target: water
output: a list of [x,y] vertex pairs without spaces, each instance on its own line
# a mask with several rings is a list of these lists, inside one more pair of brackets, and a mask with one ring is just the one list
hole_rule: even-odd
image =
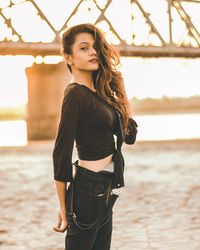
[[136,116],[135,119],[138,123],[139,126],[138,131],[139,129],[138,136],[138,140],[166,140],[185,139],[189,139],[200,138],[200,114],[198,113],[189,113],[185,114],[168,114],[148,115],[144,115]]
[[[200,138],[200,117],[199,113],[189,113],[185,114],[169,114],[147,115],[139,115],[134,117],[138,124],[139,125],[138,130],[138,134],[137,141],[146,140],[146,141],[153,140],[155,141],[160,140],[190,139]],[[27,131],[26,121],[21,120],[17,121],[0,121],[0,146],[22,146],[27,144]]]
[[22,120],[19,120],[15,121],[0,121],[0,146],[23,146],[27,144],[27,130],[26,121]]

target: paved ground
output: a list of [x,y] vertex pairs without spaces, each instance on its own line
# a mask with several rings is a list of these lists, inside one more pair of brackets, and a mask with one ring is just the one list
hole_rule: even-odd
[[[114,208],[114,219],[112,243],[112,250],[200,250],[200,141],[184,141],[180,142],[145,143],[139,142],[135,146],[123,145],[123,150],[126,161],[126,170],[125,175],[126,187],[121,190],[121,194]],[[5,250],[63,250],[64,234],[55,233],[52,229],[56,220],[57,212],[57,202],[53,180],[51,152],[53,146],[53,142],[42,142],[38,143],[32,143],[26,147],[0,149],[0,219],[0,249]],[[72,159],[77,159],[75,153]]]

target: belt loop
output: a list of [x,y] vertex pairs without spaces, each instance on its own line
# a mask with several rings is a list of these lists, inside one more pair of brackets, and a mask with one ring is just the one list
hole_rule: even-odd
[[75,166],[78,166],[78,160],[77,160],[73,163],[71,163]]

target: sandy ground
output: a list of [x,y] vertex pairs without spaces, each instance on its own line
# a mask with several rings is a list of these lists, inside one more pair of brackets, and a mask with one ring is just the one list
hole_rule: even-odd
[[[200,140],[192,141],[138,142],[134,145],[123,145],[123,151],[126,163],[125,177],[126,187],[121,190],[121,194],[114,207],[114,220],[111,250],[200,250]],[[53,141],[48,142],[30,143],[27,147],[0,148],[0,227],[0,249],[5,250],[63,250],[64,240],[64,234],[55,233],[52,229],[56,220],[58,206],[53,179],[52,162],[51,154],[53,146]],[[74,161],[76,157],[76,151],[73,156]]]

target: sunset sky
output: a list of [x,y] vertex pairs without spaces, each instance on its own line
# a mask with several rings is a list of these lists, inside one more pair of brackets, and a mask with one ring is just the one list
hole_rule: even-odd
[[[133,97],[142,98],[148,97],[159,98],[164,95],[169,96],[179,96],[186,97],[200,94],[200,87],[198,73],[200,66],[200,59],[168,58],[161,58],[157,59],[151,58],[136,58],[122,58],[122,66],[121,70],[124,76],[127,93],[129,98]],[[27,87],[26,78],[24,70],[34,62],[33,56],[0,56],[1,79],[0,82],[0,107],[5,106],[24,105],[27,101]],[[134,31],[135,36],[134,43],[140,45],[145,41],[159,45],[157,38],[152,35],[148,36],[148,30],[144,18],[136,5],[130,5],[130,0],[113,0],[110,6],[106,11],[105,14],[119,34],[128,43],[132,42],[130,33]],[[15,3],[19,3],[11,9],[6,7],[9,1],[0,1],[0,7],[4,7],[4,14],[8,17],[12,14],[12,23],[18,31],[23,34],[24,41],[33,41],[37,42],[39,38],[42,42],[51,42],[54,37],[53,33],[37,14],[36,10],[29,1],[14,0]],[[61,0],[53,1],[45,1],[37,0],[35,1],[49,20],[56,30],[60,29],[65,21],[79,1],[78,0],[70,1]],[[151,18],[159,31],[166,41],[169,39],[169,32],[167,22],[167,1],[163,0],[157,0],[155,4],[148,0],[139,0],[140,4],[151,13]],[[79,23],[88,22],[94,22],[101,12],[96,8],[93,1],[85,1],[81,6],[74,17],[69,21],[69,26]],[[187,32],[185,26],[177,12],[173,9],[172,13],[173,19],[173,39],[178,43],[183,40]],[[189,4],[184,1],[183,6],[192,17],[193,23],[200,29],[200,20],[199,16],[200,10],[200,4]],[[5,36],[9,39],[18,40],[15,36],[12,37],[10,32],[6,27],[0,17],[0,30],[1,28],[0,40],[4,40]],[[108,40],[116,44],[118,43],[117,39],[109,32],[108,25],[104,20],[97,25],[106,32]],[[59,57],[56,59],[52,57],[48,57],[48,62],[63,60]],[[102,9],[107,1],[102,0],[97,0]],[[41,64],[41,57],[34,60]],[[131,14],[135,16],[131,24]],[[119,20],[119,16],[124,16]]]
[[[130,98],[134,96],[138,98],[143,98],[148,97],[159,98],[164,95],[171,96],[179,96],[186,97],[200,94],[200,86],[198,73],[200,66],[200,59],[190,60],[192,59],[170,58],[151,59],[135,58],[121,58],[122,64],[121,70],[124,77],[128,97]],[[34,58],[30,56],[6,56],[4,57],[0,57],[1,77],[0,86],[0,106],[24,105],[27,101],[27,83],[24,68],[31,65]],[[53,61],[51,56],[47,61]],[[58,61],[61,58],[57,58]]]

